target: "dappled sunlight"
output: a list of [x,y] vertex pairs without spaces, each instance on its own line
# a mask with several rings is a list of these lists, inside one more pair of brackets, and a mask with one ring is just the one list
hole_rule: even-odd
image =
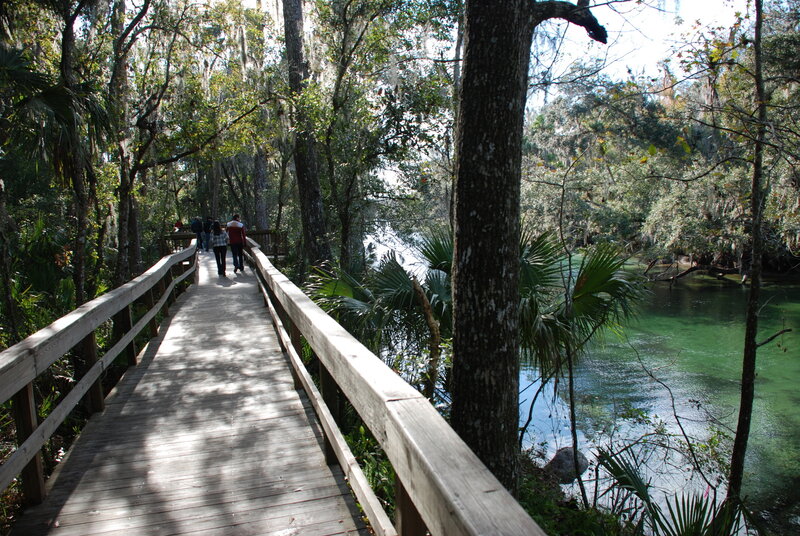
[[297,392],[285,357],[279,347],[252,272],[217,279],[214,257],[200,254],[199,280],[170,309],[171,314],[157,339],[152,340],[136,368],[131,368],[107,401],[105,413],[90,422],[64,466],[55,489],[45,504],[31,511],[19,526],[20,535],[58,527],[58,534],[86,534],[124,531],[130,534],[209,534],[250,533],[251,529],[307,533],[303,526],[337,533],[344,527],[357,532],[361,523],[339,469],[334,474],[324,461],[320,428],[304,394]]

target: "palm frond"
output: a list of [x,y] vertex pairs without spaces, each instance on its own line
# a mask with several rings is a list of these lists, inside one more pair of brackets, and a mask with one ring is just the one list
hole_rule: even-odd
[[669,516],[665,522],[662,531],[667,536],[699,535],[703,533],[703,528],[709,520],[709,501],[700,496],[694,495],[690,496],[686,495],[679,495],[667,501],[667,509]]
[[714,495],[682,494],[666,500],[666,513],[651,497],[649,483],[645,483],[635,466],[635,460],[621,454],[613,455],[601,448],[598,453],[598,462],[614,479],[614,485],[632,492],[645,506],[643,513],[647,518],[652,533],[656,535],[671,536],[729,536],[739,533],[743,523],[748,519],[748,512],[739,501],[725,501],[717,506]]
[[615,485],[632,492],[637,498],[647,505],[653,504],[650,494],[650,486],[649,482],[645,482],[636,468],[636,463],[634,458],[620,454],[614,455],[602,448],[598,450],[598,463],[615,479]]
[[435,316],[439,320],[442,337],[449,338],[452,332],[452,304],[451,281],[449,275],[443,270],[432,269],[427,272],[425,280],[425,288],[427,292],[427,296]]
[[449,229],[439,228],[431,231],[423,236],[417,249],[418,253],[426,262],[429,269],[439,270],[450,275],[453,256],[454,246],[452,233]]
[[330,314],[351,333],[361,341],[375,348],[380,340],[385,315],[380,309],[376,299],[372,291],[350,274],[340,269],[329,271],[315,268],[315,272],[310,276],[309,282],[306,286],[307,291],[314,301]]
[[546,288],[551,288],[559,284],[559,278],[561,257],[560,250],[551,233],[546,233],[536,236],[527,228],[522,230],[520,240],[520,287],[522,295],[528,295],[539,292]]
[[2,87],[2,97],[7,98],[12,95],[22,97],[30,95],[43,90],[52,84],[52,80],[48,75],[36,71],[31,63],[21,50],[13,49],[0,41],[0,87]]
[[398,261],[394,252],[390,252],[381,261],[371,280],[370,285],[378,299],[389,309],[406,310],[414,306],[415,298],[410,275]]
[[[627,318],[633,314],[635,305],[645,292],[642,282],[623,270],[626,260],[614,245],[602,244],[588,252],[578,268],[571,291],[571,310],[563,312],[581,339],[589,338],[601,326],[615,323]],[[579,340],[579,344],[584,344],[585,340]]]

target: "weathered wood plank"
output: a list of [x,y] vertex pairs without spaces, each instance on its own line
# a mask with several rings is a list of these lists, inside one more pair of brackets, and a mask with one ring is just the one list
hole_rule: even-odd
[[245,468],[243,463],[225,465],[225,471],[220,470],[211,478],[204,474],[177,477],[164,475],[144,478],[140,475],[134,478],[98,479],[80,482],[83,493],[79,495],[65,494],[60,498],[64,506],[57,505],[62,512],[90,506],[95,503],[95,497],[110,492],[114,495],[102,502],[107,507],[131,504],[134,500],[149,503],[163,501],[163,493],[168,492],[169,500],[177,500],[182,498],[200,496],[219,491],[220,484],[227,486],[234,484],[246,490],[255,487],[271,486],[274,490],[296,489],[311,486],[318,481],[330,482],[330,478],[338,478],[342,475],[339,470],[326,471],[323,465],[311,466],[306,463],[291,463],[291,459],[281,466],[281,472],[271,470],[263,465],[259,468],[252,468],[243,476]]
[[[136,335],[156,313],[155,309],[150,311],[104,355],[102,359],[96,362],[58,405],[38,427],[12,454],[0,468],[0,489],[5,489],[27,464],[37,456],[42,447],[78,403],[94,385],[96,381],[117,355],[129,345]],[[80,308],[0,354],[0,392],[4,389],[10,390],[20,379],[15,375],[20,372],[19,364],[34,365],[34,369],[24,373],[36,377],[39,365],[48,367],[61,356],[56,353],[63,350],[62,346],[67,339],[60,333],[49,334],[51,328],[78,312]],[[98,307],[75,319],[70,329],[74,329],[76,333],[89,328],[89,333],[102,322],[97,321],[98,311],[102,311],[106,303],[119,303],[121,296],[110,302],[101,302]],[[25,354],[15,354],[12,350],[32,339],[44,340],[42,354],[34,353],[34,359],[12,364],[8,360],[24,359]],[[144,290],[133,287],[127,291],[133,294]],[[3,370],[5,363],[13,373],[6,374]],[[109,295],[105,295],[84,305],[92,304]],[[152,269],[130,283],[132,283],[151,273]],[[143,278],[139,286],[149,281]],[[174,280],[170,288],[174,287],[178,280]],[[57,329],[68,329],[63,326]]]
[[[109,501],[98,496],[96,500],[88,499],[78,503],[67,502],[57,516],[61,526],[73,525],[127,522],[131,518],[141,518],[140,524],[149,524],[149,518],[168,515],[173,519],[181,517],[192,519],[204,510],[224,508],[227,512],[242,511],[263,507],[266,498],[269,502],[270,508],[274,510],[276,506],[289,507],[301,502],[313,501],[341,495],[341,488],[328,478],[309,479],[307,482],[277,487],[272,483],[259,484],[250,482],[246,489],[239,491],[206,489],[200,492],[189,493],[185,490],[170,489],[165,492],[153,492],[146,494],[131,495]],[[90,517],[85,514],[89,511]]]
[[[294,390],[290,367],[279,347],[256,288],[253,274],[239,275],[232,286],[209,276],[213,257],[201,258],[200,285],[180,297],[157,337],[140,353],[139,366],[128,371],[108,400],[105,411],[93,417],[56,474],[48,498],[41,506],[27,510],[14,530],[14,535],[141,535],[226,534],[362,534],[363,526],[341,471],[326,467],[319,424],[314,422],[309,400]],[[235,318],[247,314],[249,320],[217,330],[220,317]],[[247,335],[236,332],[244,324]],[[253,322],[252,315],[260,315],[260,322]],[[213,311],[206,311],[206,304],[213,304]],[[209,320],[215,329],[203,326]]]
[[378,536],[397,536],[397,532],[374,492],[369,485],[366,476],[350,450],[331,413],[323,402],[322,397],[297,352],[292,337],[287,331],[281,321],[267,292],[262,289],[281,343],[293,367],[296,380],[304,389],[311,401],[334,451],[340,465],[346,474],[360,505],[364,510],[370,522],[371,527]]
[[[304,536],[312,532],[314,525],[322,524],[336,528],[335,532],[328,528],[321,534],[364,534],[363,530],[348,521],[354,516],[351,510],[342,510],[339,505],[331,503],[329,499],[336,496],[336,490],[329,490],[330,495],[278,505],[274,508],[264,509],[246,502],[230,510],[222,506],[218,508],[203,506],[186,509],[161,516],[133,516],[96,523],[91,521],[91,514],[85,518],[88,522],[74,525],[58,523],[58,526],[47,527],[48,533],[59,536],[114,536],[138,534],[151,536],[206,535],[212,534],[231,535],[295,534]],[[41,534],[41,527],[31,526],[29,535]]]
[[435,535],[473,535],[477,534],[514,535],[520,534],[543,535],[542,531],[433,408],[428,401],[350,335],[282,274],[275,269],[263,253],[254,248],[252,255],[255,263],[280,305],[300,332],[384,449],[428,528]]
[[[18,438],[25,439],[35,434],[38,426],[37,419],[37,413],[34,401],[34,393],[33,384],[27,384],[25,388],[19,391],[13,398],[13,408],[14,420],[16,425]],[[22,485],[24,492],[25,500],[33,504],[41,503],[45,495],[45,488],[42,455],[36,451],[27,461],[26,465],[16,472],[22,472]]]

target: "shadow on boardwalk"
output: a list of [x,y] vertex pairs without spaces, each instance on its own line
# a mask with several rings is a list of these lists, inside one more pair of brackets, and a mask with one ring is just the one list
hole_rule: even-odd
[[93,418],[51,479],[52,488],[45,504],[27,510],[13,531],[14,535],[198,535],[297,535],[367,534],[340,470],[325,465],[320,428],[304,394],[295,391],[289,365],[279,347],[252,271],[218,278],[213,254],[202,253],[198,282],[171,307],[171,315],[163,322],[158,337],[140,354],[140,365],[129,370],[107,400],[106,410]]

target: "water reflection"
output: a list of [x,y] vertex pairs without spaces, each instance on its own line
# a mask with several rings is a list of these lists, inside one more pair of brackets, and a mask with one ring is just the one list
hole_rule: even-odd
[[[667,433],[680,433],[673,417],[672,400],[668,391],[648,376],[647,369],[670,388],[685,432],[703,442],[714,435],[714,429],[735,428],[747,289],[716,282],[683,281],[674,286],[656,285],[633,325],[626,328],[624,341],[611,333],[593,347],[576,368],[576,389],[579,400],[578,420],[582,450],[603,443],[631,441],[662,425]],[[765,285],[759,331],[761,341],[787,327],[794,330],[759,349],[755,406],[748,452],[745,490],[752,504],[779,534],[800,531],[800,392],[800,285]],[[545,443],[549,455],[570,443],[568,413],[564,399],[550,388],[539,395],[526,443],[529,447]],[[655,485],[672,490],[686,490],[686,467],[667,457],[653,476]],[[538,385],[536,370],[525,369],[521,377],[521,387],[536,382],[521,397],[521,424],[527,419],[529,404]],[[704,483],[700,480],[696,489],[703,491]],[[671,475],[661,474],[672,466]],[[711,425],[709,417],[719,420]]]

